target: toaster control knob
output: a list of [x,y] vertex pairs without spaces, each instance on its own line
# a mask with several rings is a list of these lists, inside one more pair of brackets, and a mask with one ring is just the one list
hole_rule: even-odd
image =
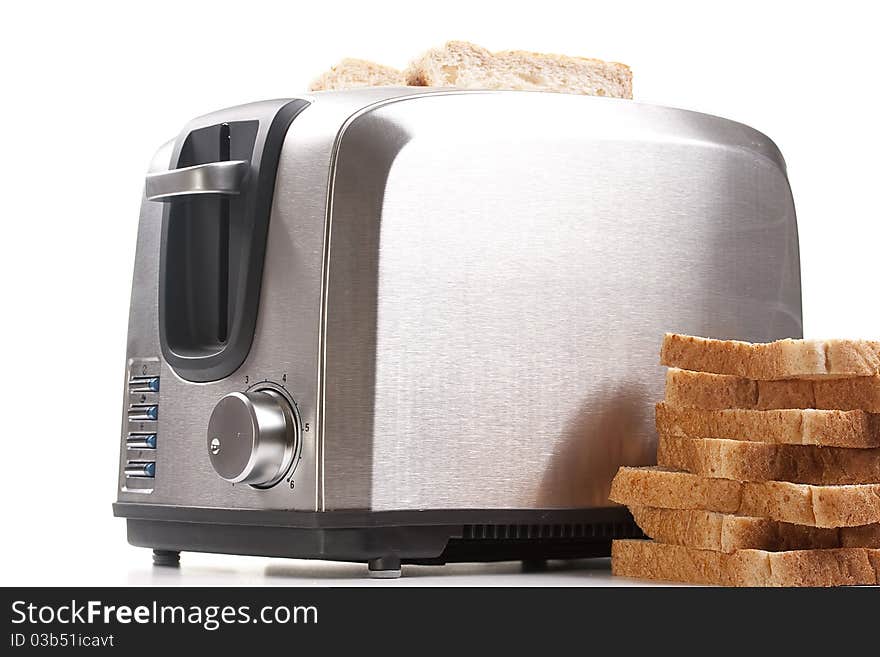
[[232,483],[244,483],[259,487],[268,487],[274,485],[284,477],[292,462],[298,437],[298,423],[290,402],[281,394],[273,390],[261,390],[244,393],[235,391],[223,397],[214,408],[209,421],[207,436],[207,450],[212,466],[220,477]]

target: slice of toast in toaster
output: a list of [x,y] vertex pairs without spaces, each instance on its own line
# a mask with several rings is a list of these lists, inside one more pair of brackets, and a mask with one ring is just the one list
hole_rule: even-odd
[[789,339],[768,343],[752,343],[729,340],[720,340],[675,334],[665,334],[660,357],[662,365],[681,369],[731,375],[758,380],[772,380],[798,378],[817,379],[862,376],[874,376],[880,374],[880,342],[852,340],[795,340]]
[[880,524],[841,528],[820,528],[788,523],[762,518],[732,515],[700,510],[668,509],[634,506],[630,510],[638,526],[649,537],[662,543],[681,545],[701,549],[730,552],[740,549],[756,549],[772,551],[839,548],[844,547],[880,548]]
[[613,501],[628,506],[641,506],[712,511],[720,513],[769,518],[780,521],[817,527],[848,527],[871,524],[880,522],[880,484],[820,486],[777,481],[747,482],[703,477],[689,473],[656,467],[621,467],[612,482],[609,498]]
[[858,448],[871,448],[880,447],[880,415],[868,413],[858,410],[848,411],[804,409],[749,410],[743,409],[707,410],[677,407],[661,402],[656,405],[655,423],[659,434],[681,436],[693,438],[720,438],[760,442]]
[[326,72],[321,75],[310,84],[309,91],[315,91],[375,86],[406,86],[406,79],[402,72],[394,68],[364,60],[351,58],[346,58]]
[[762,481],[775,480],[818,485],[848,485],[866,483],[880,483],[880,448],[860,449],[765,443],[722,439],[697,439],[666,435],[661,435],[658,443],[657,462],[662,467],[684,471],[703,476],[744,481]]
[[463,41],[450,41],[442,47],[429,50],[413,61],[405,71],[407,83],[414,86],[448,87],[490,89],[534,90],[624,98],[632,98],[632,74],[630,68],[623,64],[579,57],[518,51],[491,52],[479,46]]
[[738,586],[814,586],[871,585],[880,583],[880,550],[860,548],[821,549],[774,552],[759,550],[739,550],[733,553],[705,550],[644,540],[615,540],[612,546],[612,572],[616,575],[645,579],[673,581],[709,585]]
[[758,410],[812,408],[830,410],[862,410],[873,413],[880,413],[880,376],[873,376],[820,380],[793,379],[770,381],[758,381],[730,375],[715,374],[670,368],[666,376],[665,400],[669,405],[714,410],[737,408]]

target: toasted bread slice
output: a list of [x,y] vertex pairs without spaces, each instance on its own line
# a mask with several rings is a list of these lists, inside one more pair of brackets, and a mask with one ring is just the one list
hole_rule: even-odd
[[693,509],[713,511],[721,513],[738,513],[742,504],[742,482],[723,479],[715,479],[660,467],[620,467],[612,481],[609,496],[610,500],[630,507],[643,506],[662,508]]
[[702,476],[747,481],[762,481],[775,480],[818,485],[843,485],[869,483],[880,483],[880,448],[866,449],[854,449],[808,445],[775,444],[721,439],[697,439],[664,435],[658,441],[657,464],[670,469],[681,470]]
[[[710,410],[740,409],[755,410],[788,409],[805,409],[816,408],[813,381],[800,379],[777,381],[760,381],[729,375],[715,374],[670,368],[666,372],[665,402],[672,406]],[[833,381],[861,381],[864,377],[856,379],[842,379]]]
[[782,340],[770,343],[752,343],[729,340],[719,340],[675,334],[666,334],[661,348],[660,364],[681,369],[731,375],[757,380],[775,380],[796,378],[815,379],[873,376],[880,374],[880,342],[851,340]]
[[819,528],[775,521],[770,519],[730,515],[700,510],[666,509],[634,506],[630,510],[637,524],[646,535],[662,543],[688,546],[694,548],[730,552],[741,549],[757,549],[771,551],[850,547],[880,548],[880,524],[841,528]]
[[781,587],[810,586],[873,585],[880,582],[880,550],[861,548],[822,549],[773,552],[759,550],[741,550],[731,553],[705,550],[644,540],[615,540],[612,545],[612,572],[616,575],[644,579],[674,581],[698,584],[730,586],[772,586]]
[[309,87],[310,91],[316,91],[376,86],[406,86],[406,79],[402,72],[394,68],[364,60],[347,58],[314,80]]
[[632,98],[632,73],[627,65],[593,59],[518,51],[492,52],[471,43],[460,41],[450,41],[440,48],[431,49],[412,62],[405,72],[407,84],[417,86],[550,91],[620,98]]
[[710,410],[677,407],[662,402],[656,405],[656,428],[660,435],[675,435],[694,438],[720,438],[760,442],[837,447],[868,448],[880,447],[880,415],[867,413],[859,410],[847,411],[804,409],[755,410],[738,409]]
[[844,379],[818,380],[795,379],[772,381],[757,381],[735,376],[697,372],[672,368],[666,374],[665,400],[669,405],[709,410],[719,410],[735,408],[757,410],[786,409],[859,410],[880,414],[880,376],[857,377]]
[[[871,376],[841,379],[813,381],[813,393],[816,409],[862,410],[874,413],[880,413],[880,376]],[[767,403],[775,403],[770,390],[768,392]]]
[[684,472],[669,470],[658,467],[621,467],[612,482],[609,498],[613,501],[630,507],[637,506],[711,511],[744,516],[762,517],[789,523],[828,528],[849,527],[880,523],[880,484],[821,486],[776,481],[748,482],[709,478]]

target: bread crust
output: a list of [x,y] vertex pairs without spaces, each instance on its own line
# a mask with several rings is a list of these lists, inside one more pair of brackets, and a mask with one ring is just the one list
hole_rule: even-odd
[[589,58],[513,50],[492,52],[475,44],[463,41],[450,41],[441,47],[428,50],[410,63],[404,73],[407,84],[415,86],[497,89],[535,90],[594,95],[622,98],[632,98],[632,71],[624,64]]
[[647,536],[659,542],[730,553],[740,549],[757,549],[771,551],[779,551],[803,549],[825,549],[845,547],[860,547],[880,549],[880,524],[841,528],[820,528],[781,522],[768,519],[688,509],[668,509],[634,506],[630,510],[637,524]]
[[661,351],[661,363],[669,366],[664,401],[656,405],[656,425],[659,435],[656,467],[621,467],[611,484],[610,500],[627,505],[649,541],[615,540],[612,550],[612,572],[617,575],[725,586],[828,586],[880,584],[880,343],[848,340],[788,340],[759,344],[666,334]]
[[609,499],[622,505],[692,510],[700,510],[744,516],[761,517],[794,524],[830,528],[861,526],[880,522],[880,484],[820,486],[777,481],[747,482],[711,478],[657,467],[621,467],[612,482]]
[[763,481],[774,480],[817,485],[850,485],[866,483],[880,483],[880,448],[858,449],[765,443],[720,439],[696,439],[662,434],[658,440],[657,462],[661,466],[707,477],[749,481]]
[[651,466],[649,467],[621,467],[612,481],[609,496],[609,500],[628,506],[644,506],[662,508],[697,509],[728,513],[737,513],[741,506],[742,496],[742,484],[735,481],[702,477],[687,473]]
[[309,87],[309,91],[319,91],[374,86],[405,86],[406,82],[404,74],[395,68],[360,59],[346,58],[330,69],[313,80]]
[[880,413],[880,376],[857,377],[825,380],[794,379],[773,381],[757,381],[735,376],[692,371],[670,368],[666,375],[665,400],[669,405],[707,410],[719,410],[736,408],[754,410],[795,409],[846,410],[861,410],[872,413]]
[[880,580],[880,550],[861,548],[824,549],[771,552],[760,550],[741,550],[731,553],[726,553],[642,540],[615,540],[612,545],[612,574],[643,579],[675,581],[706,585],[791,587],[800,586],[822,587],[848,585],[876,585]]
[[662,402],[656,405],[655,423],[659,434],[681,436],[693,438],[720,438],[736,440],[803,445],[818,445],[832,447],[869,448],[880,447],[880,415],[857,410],[849,411],[804,409],[751,410],[745,409],[706,410],[691,408],[682,408]]
[[757,380],[776,380],[796,378],[821,379],[880,375],[880,342],[852,340],[795,340],[789,339],[768,343],[752,343],[730,340],[720,340],[669,333],[664,336],[660,357],[661,365],[688,370],[730,375]]

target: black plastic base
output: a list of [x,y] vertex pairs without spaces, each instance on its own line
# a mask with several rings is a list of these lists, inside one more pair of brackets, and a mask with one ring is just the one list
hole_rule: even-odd
[[532,558],[533,559],[523,559],[521,566],[523,572],[539,572],[547,570],[547,560],[540,558],[536,559]]
[[117,515],[126,517],[130,544],[154,549],[154,554],[168,555],[182,551],[194,551],[261,556],[367,562],[372,572],[391,573],[399,570],[401,563],[426,564],[443,564],[448,562],[521,560],[532,565],[548,559],[570,559],[609,556],[611,539],[642,537],[628,512],[622,508],[576,510],[461,510],[418,512],[326,512],[322,513],[193,509],[136,504],[118,504],[113,506]]

